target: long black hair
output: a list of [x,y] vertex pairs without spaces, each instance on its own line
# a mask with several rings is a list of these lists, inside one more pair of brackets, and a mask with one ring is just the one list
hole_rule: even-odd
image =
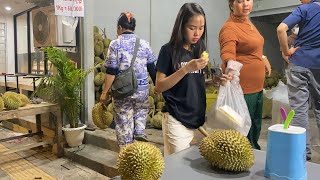
[[132,13],[130,12],[125,12],[121,13],[118,19],[117,26],[121,26],[122,28],[134,31],[136,26],[136,19],[134,18]]
[[184,42],[185,44],[185,39],[184,37],[186,25],[190,19],[194,16],[201,15],[204,17],[205,23],[204,27],[204,31],[201,37],[198,41],[197,43],[192,46],[192,50],[195,57],[196,58],[200,58],[201,53],[206,50],[207,42],[207,27],[205,14],[202,8],[199,4],[195,3],[185,3],[180,9],[176,18],[169,44],[173,45],[173,50],[172,65],[174,68],[178,68],[177,65],[180,64],[182,55],[183,47]]

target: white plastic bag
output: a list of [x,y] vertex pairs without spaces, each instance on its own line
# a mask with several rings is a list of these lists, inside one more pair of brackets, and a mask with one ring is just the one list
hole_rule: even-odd
[[291,110],[291,107],[290,107],[288,94],[287,85],[286,85],[281,81],[279,81],[278,85],[274,88],[265,94],[267,98],[271,98],[273,99],[272,104],[272,124],[280,124],[284,123],[284,121],[281,116],[280,109],[281,107],[285,109],[287,113]]
[[207,115],[207,119],[206,126],[213,129],[231,129],[239,131],[243,135],[247,136],[248,133],[251,127],[251,120],[247,105],[241,88],[237,84],[231,83],[229,80],[224,86],[220,86],[219,93],[217,99],[215,103],[211,108]]
[[217,129],[231,129],[236,130],[246,136],[251,128],[251,119],[243,93],[242,89],[239,83],[239,79],[240,71],[243,65],[239,62],[231,60],[229,60],[227,65],[226,72],[228,74],[233,74],[233,79],[222,86],[220,86],[219,93],[215,104],[211,108],[207,116],[207,120],[206,125],[208,128]]

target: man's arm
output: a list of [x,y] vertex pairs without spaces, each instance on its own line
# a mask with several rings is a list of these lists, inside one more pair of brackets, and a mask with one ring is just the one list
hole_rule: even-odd
[[285,23],[281,23],[278,27],[277,30],[277,34],[281,50],[282,51],[284,55],[289,56],[291,55],[289,49],[288,43],[287,32],[289,28],[288,27]]

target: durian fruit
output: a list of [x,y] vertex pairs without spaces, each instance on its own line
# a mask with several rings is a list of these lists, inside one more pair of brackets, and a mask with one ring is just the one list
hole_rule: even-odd
[[21,107],[27,105],[29,102],[30,104],[30,101],[28,97],[26,95],[22,94],[18,94],[18,98],[19,97],[21,101],[21,106],[20,104]]
[[106,76],[103,72],[99,72],[94,78],[94,83],[96,86],[100,86],[103,85],[103,84],[105,80],[105,76]]
[[18,94],[13,92],[5,92],[2,97],[2,98],[4,102],[5,108],[11,110],[18,109],[20,107],[21,103],[21,101]]
[[209,54],[205,51],[203,51],[201,55],[201,58],[206,59],[204,60],[209,61]]
[[153,84],[153,83],[152,79],[150,75],[148,75],[148,80],[149,84]]
[[0,99],[0,112],[3,111],[4,107],[4,102],[1,96]]
[[95,55],[94,62],[95,65],[100,64],[104,62],[100,57],[96,56]]
[[103,53],[104,47],[103,38],[101,34],[97,33],[95,33],[94,36],[94,52],[95,56],[99,56]]
[[111,43],[112,40],[107,38],[106,37],[103,41],[104,45],[104,47],[108,48],[110,43]]
[[158,102],[156,108],[162,110],[162,109],[165,105],[165,102]]
[[112,113],[114,111],[113,108],[113,102],[111,102],[107,107],[107,111]]
[[118,171],[120,175],[122,180],[158,180],[162,176],[164,168],[164,161],[160,149],[150,143],[142,142],[137,141],[137,142],[128,145],[121,149],[117,161]]
[[150,115],[148,113],[146,120],[146,124],[150,124],[151,123],[151,119],[152,119]]
[[99,86],[95,86],[95,91],[100,91],[101,89],[101,85]]
[[247,137],[243,136],[240,132],[233,130],[216,130],[202,140],[199,147],[201,155],[212,164],[212,166],[222,169],[230,171],[247,171],[253,166],[254,162],[254,156],[253,151]]
[[159,102],[163,102],[164,100],[163,96],[161,95],[163,94],[159,94],[155,97],[155,101],[158,103]]
[[107,110],[102,103],[98,103],[96,104],[95,104],[92,110],[92,117],[94,124],[98,127],[102,129],[109,127],[113,120],[113,115],[109,112]]
[[155,108],[154,102],[155,104],[154,99],[152,96],[148,96],[149,108],[149,110],[155,109]]
[[92,27],[94,28],[94,33],[99,33],[99,28],[96,26]]
[[102,120],[103,124],[107,126],[108,127],[109,127],[113,120],[113,116],[114,118],[113,114],[105,109],[104,109],[102,113]]
[[154,97],[155,93],[155,86],[153,84],[149,84],[149,96],[150,96]]
[[94,51],[96,56],[100,56],[103,52],[104,48],[103,46],[104,46],[102,41],[97,41],[95,45],[94,46]]
[[107,48],[104,48],[103,52],[105,59],[107,57],[108,51],[108,47],[106,47]]
[[158,112],[157,114],[152,117],[150,121],[153,127],[157,129],[162,129],[162,128],[163,113],[162,112]]

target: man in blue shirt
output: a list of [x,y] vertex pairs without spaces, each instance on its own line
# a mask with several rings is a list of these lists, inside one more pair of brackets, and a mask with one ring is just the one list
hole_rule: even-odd
[[[311,160],[311,133],[309,125],[308,116],[309,105],[308,101],[313,98],[315,106],[315,112],[318,128],[320,134],[320,0],[301,0],[302,4],[296,9],[278,26],[277,31],[279,41],[282,52],[285,56],[289,57],[289,70],[287,74],[288,80],[288,92],[291,108],[296,111],[292,123],[292,125],[303,127],[307,129],[307,141],[306,156],[307,160]],[[299,27],[299,32],[293,48],[288,48],[287,31],[293,28],[297,23]]]

